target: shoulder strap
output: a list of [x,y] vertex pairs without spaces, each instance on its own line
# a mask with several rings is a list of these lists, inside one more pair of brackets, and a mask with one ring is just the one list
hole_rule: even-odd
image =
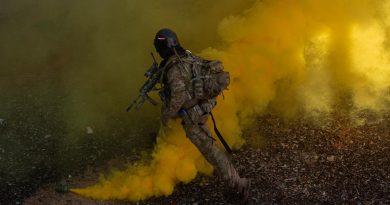
[[164,76],[168,69],[174,65],[178,63],[177,57],[174,56],[170,58],[161,69],[162,69],[161,72],[160,79],[160,83],[164,82],[163,81]]
[[191,66],[188,68],[189,67],[185,67],[185,69],[187,73],[192,75],[192,78],[194,78],[200,75],[201,74],[201,70],[203,62],[201,58],[197,56],[194,55],[188,51],[186,57],[181,59],[181,61]]

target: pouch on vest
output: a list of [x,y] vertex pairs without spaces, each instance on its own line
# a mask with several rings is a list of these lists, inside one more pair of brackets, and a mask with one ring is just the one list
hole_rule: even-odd
[[194,64],[193,62],[192,67],[193,79],[192,77],[193,93],[194,97],[200,100],[212,99],[216,97],[221,94],[225,90],[226,90],[230,83],[230,76],[228,72],[224,71],[224,68],[222,62],[215,60],[204,60],[200,58],[195,58]]

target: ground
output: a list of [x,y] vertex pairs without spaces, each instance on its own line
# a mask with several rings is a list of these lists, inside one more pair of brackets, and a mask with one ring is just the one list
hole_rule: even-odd
[[[315,123],[307,118],[298,118],[294,120],[286,121],[270,115],[260,118],[255,124],[254,128],[247,131],[246,135],[249,142],[241,149],[232,154],[232,159],[238,170],[243,176],[251,178],[253,182],[249,204],[390,204],[390,115],[386,113],[381,120],[376,119],[368,119],[367,123],[356,125],[357,121],[334,116],[320,123]],[[194,181],[188,184],[179,184],[171,196],[149,199],[138,204],[237,204],[236,196],[225,189],[225,184],[216,177],[198,176]],[[71,193],[59,194],[54,191],[54,185],[49,184],[39,189],[34,195],[25,200],[24,204],[29,205],[47,204],[70,205],[76,204],[95,205],[116,205],[135,204],[124,201],[95,201],[78,196]],[[82,176],[67,180],[70,185],[90,184],[94,182],[98,174],[90,170]],[[259,135],[263,139],[260,144]]]

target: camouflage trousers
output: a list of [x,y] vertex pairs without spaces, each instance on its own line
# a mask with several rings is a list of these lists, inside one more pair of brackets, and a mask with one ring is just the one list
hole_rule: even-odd
[[218,147],[209,129],[206,124],[209,114],[204,114],[206,115],[198,116],[190,122],[183,120],[183,127],[185,131],[187,136],[194,145],[195,145],[205,158],[223,178],[228,184],[232,188],[238,187],[240,179],[241,179],[238,173],[234,167],[232,163],[225,153]]

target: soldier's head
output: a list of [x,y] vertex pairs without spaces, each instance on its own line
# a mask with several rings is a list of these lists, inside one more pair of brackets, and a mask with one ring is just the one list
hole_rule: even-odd
[[156,49],[156,50],[163,59],[167,59],[176,53],[174,49],[176,49],[176,51],[182,50],[179,41],[175,32],[169,29],[165,28],[160,30],[156,33],[156,35],[154,41],[154,45]]

